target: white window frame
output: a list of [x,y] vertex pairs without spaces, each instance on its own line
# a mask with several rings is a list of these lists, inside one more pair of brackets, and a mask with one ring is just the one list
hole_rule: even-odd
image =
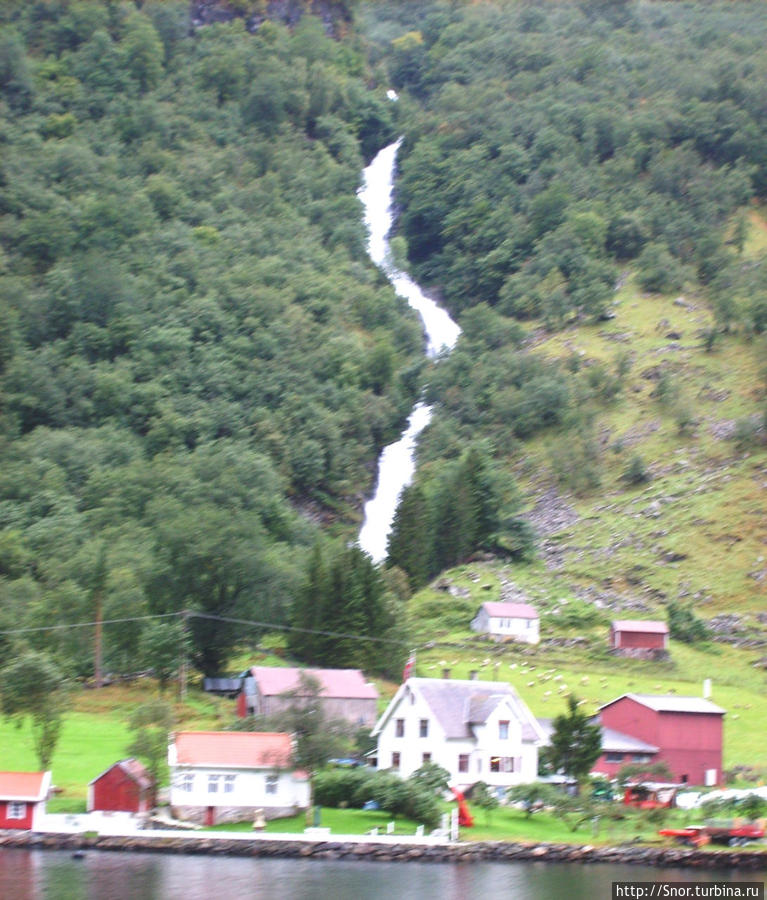
[[188,792],[192,792],[194,788],[195,774],[188,772],[183,774],[180,776],[179,787],[181,791]]
[[214,794],[219,792],[219,780],[221,776],[217,774],[208,774],[207,790],[208,794]]
[[7,808],[7,819],[12,820],[21,820],[27,817],[27,803],[22,801],[8,801]]
[[236,775],[232,774],[228,774],[224,776],[224,793],[233,793],[236,779]]
[[271,795],[278,793],[279,779],[279,775],[275,774],[270,774],[266,776],[265,783],[265,793]]

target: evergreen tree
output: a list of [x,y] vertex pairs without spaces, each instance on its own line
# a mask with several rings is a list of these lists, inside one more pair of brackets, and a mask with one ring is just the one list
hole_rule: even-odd
[[403,491],[393,522],[388,544],[388,562],[390,566],[399,566],[408,576],[411,588],[415,591],[426,583],[431,573],[432,533],[429,523],[429,511],[427,501],[423,491],[418,484],[412,484]]
[[575,779],[578,783],[586,776],[601,753],[601,730],[599,726],[591,724],[588,716],[578,710],[578,701],[572,693],[568,698],[568,713],[557,716],[553,721],[554,728],[549,745],[545,750],[544,764],[553,772],[561,772],[566,776]]

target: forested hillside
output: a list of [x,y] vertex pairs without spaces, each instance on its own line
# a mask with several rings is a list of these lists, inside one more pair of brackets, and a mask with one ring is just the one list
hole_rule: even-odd
[[[447,525],[438,499],[468,443],[481,443],[489,466],[515,474],[538,538],[538,566],[512,568],[517,583],[536,584],[544,606],[575,593],[610,609],[665,615],[665,604],[690,602],[705,615],[757,612],[763,607],[767,529],[764,522],[767,292],[765,222],[759,205],[767,190],[767,17],[763,3],[568,3],[368,4],[361,10],[373,58],[399,91],[404,134],[398,190],[400,246],[417,277],[443,297],[465,331],[456,350],[429,373],[428,395],[438,409],[420,449],[418,478],[400,507],[389,556],[420,586],[443,568]],[[525,549],[527,536],[518,530],[499,543],[490,529],[477,531],[473,550]],[[736,616],[721,625],[726,633],[762,632],[760,619]],[[459,560],[472,555],[455,543]]]
[[[142,666],[142,615],[191,611],[284,623],[322,523],[348,538],[371,481],[376,453],[399,430],[417,390],[422,344],[421,329],[367,259],[357,190],[364,161],[394,134],[385,91],[367,88],[365,59],[352,42],[328,38],[321,20],[307,14],[291,27],[267,20],[252,34],[241,19],[192,29],[188,2],[40,1],[2,4],[0,11],[0,549],[0,629],[26,629],[105,618],[131,620],[105,630],[104,671],[135,671]],[[5,645],[46,648],[75,675],[92,673],[91,630],[73,629],[0,636]],[[194,619],[195,662],[208,673],[223,667],[236,630],[230,624]]]

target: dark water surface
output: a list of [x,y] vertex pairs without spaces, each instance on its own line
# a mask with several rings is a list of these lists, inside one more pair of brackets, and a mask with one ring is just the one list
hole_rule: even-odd
[[763,881],[765,873],[702,873],[687,869],[662,869],[602,864],[510,863],[400,863],[287,859],[280,860],[142,853],[86,852],[83,859],[74,859],[69,851],[0,849],[0,899],[7,900],[194,900],[254,898],[261,900],[337,900],[430,900],[491,900],[508,897],[517,900],[597,900],[610,897],[612,881]]

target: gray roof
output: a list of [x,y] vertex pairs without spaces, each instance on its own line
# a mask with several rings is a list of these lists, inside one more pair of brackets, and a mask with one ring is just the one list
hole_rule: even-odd
[[[659,748],[634,737],[600,725],[602,750],[606,752],[657,753]],[[545,736],[545,743],[548,744],[554,729],[552,718],[539,718],[538,723]],[[601,724],[596,720],[592,720],[592,724]]]
[[606,727],[602,726],[602,749],[606,752],[632,752],[655,753],[659,752],[659,747],[653,745],[634,737],[614,730]]
[[511,706],[517,719],[522,724],[522,741],[537,741],[540,736],[536,721],[511,684],[500,682],[486,682],[471,680],[412,678],[407,683],[420,693],[441,725],[447,738],[472,737],[471,725],[483,724],[502,701],[507,701]]
[[609,703],[602,705],[599,709],[604,709],[626,697],[649,708],[659,712],[707,713],[712,714],[725,714],[725,710],[710,701],[700,697],[696,697],[669,695],[647,695],[631,693],[627,693]]

